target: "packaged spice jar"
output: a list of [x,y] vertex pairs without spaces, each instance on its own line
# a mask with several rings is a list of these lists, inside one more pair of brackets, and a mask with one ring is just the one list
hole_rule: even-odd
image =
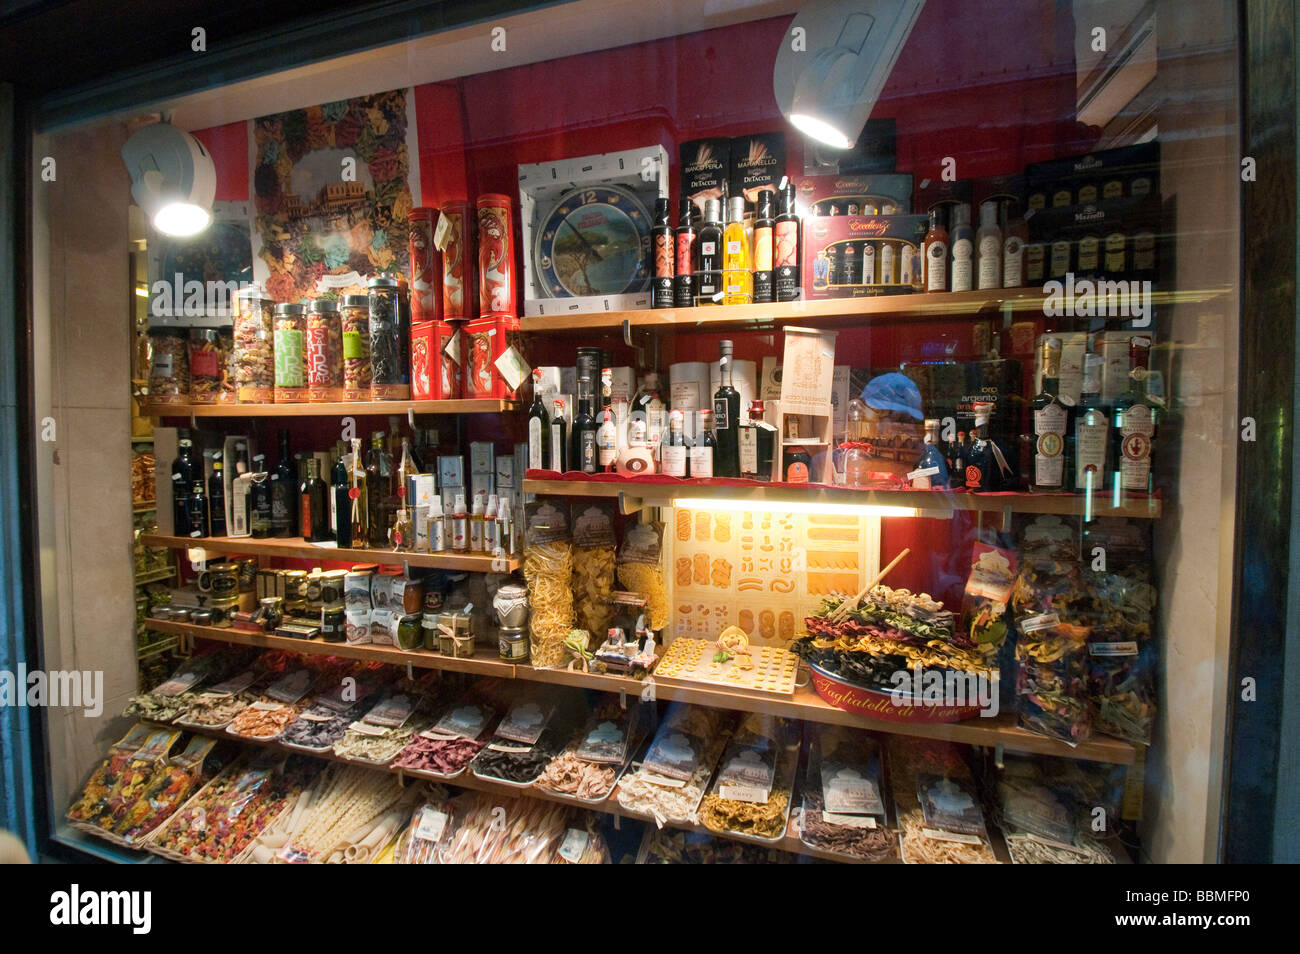
[[189,399],[190,375],[186,329],[170,328],[150,328],[148,334],[151,351],[151,367],[149,385],[149,404],[186,404]]
[[275,390],[274,399],[276,403],[299,403],[308,401],[308,390],[306,384],[306,325],[305,308],[302,304],[282,303],[275,306],[274,350],[275,354]]
[[191,328],[188,334],[188,359],[190,379],[190,404],[217,404],[223,376],[218,345],[218,333],[215,329]]
[[343,300],[341,316],[343,370],[343,401],[358,401],[369,400],[372,377],[370,350],[369,296],[365,295],[346,295]]
[[400,333],[398,282],[390,276],[380,275],[368,281],[369,301],[371,376],[371,400],[407,400],[410,396],[409,383],[405,383],[407,373]]
[[233,361],[236,396],[239,403],[271,403],[274,399],[275,372],[274,353],[274,314],[273,303],[258,286],[249,286],[237,291],[233,334],[234,340]]
[[308,399],[312,402],[336,402],[342,400],[343,384],[343,373],[342,336],[340,316],[337,302],[324,299],[315,299],[311,303],[307,321],[307,335],[306,346]]

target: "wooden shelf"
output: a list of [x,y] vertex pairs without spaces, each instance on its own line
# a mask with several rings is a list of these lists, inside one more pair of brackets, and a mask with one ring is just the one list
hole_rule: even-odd
[[[652,683],[655,699],[687,702],[710,707],[752,712],[920,738],[940,739],[963,744],[1002,748],[1006,751],[1047,755],[1126,765],[1135,763],[1137,749],[1132,743],[1104,736],[1073,747],[1016,727],[1013,713],[946,724],[902,723],[867,718],[835,707],[821,699],[810,686],[799,687],[792,696],[703,684],[684,684],[679,681],[672,684]],[[392,646],[357,646],[247,632],[239,630],[149,619],[145,626],[156,631],[255,647],[388,663],[401,666],[458,671],[635,696],[645,691],[648,684],[628,677],[577,672],[563,669],[540,669],[507,663],[486,652],[464,660],[425,651],[404,651]]]
[[219,553],[314,559],[347,562],[405,565],[469,571],[506,573],[515,570],[521,563],[517,557],[498,557],[482,554],[396,552],[390,550],[325,547],[310,543],[299,537],[289,538],[213,537],[195,538],[142,533],[140,541],[147,546],[181,548],[200,548]]
[[138,586],[152,582],[171,579],[175,577],[176,571],[174,567],[166,567],[153,570],[138,574],[134,578],[134,584]]
[[[1005,311],[1041,315],[1048,295],[1040,287],[931,294],[918,293],[862,298],[850,298],[747,305],[724,305],[677,309],[645,309],[633,311],[564,314],[520,318],[522,332],[569,332],[604,331],[612,334],[625,328],[652,328],[656,330],[687,331],[718,330],[761,330],[787,324],[822,326],[864,324],[873,319],[937,320],[995,315]],[[1152,306],[1206,301],[1226,295],[1227,287],[1167,292],[1151,292]]]
[[[1005,512],[1040,514],[1083,515],[1085,500],[1084,495],[1016,493],[1000,494],[980,494],[961,491],[904,491],[872,490],[814,485],[765,484],[758,481],[749,486],[697,483],[688,480],[675,483],[653,483],[630,480],[582,481],[524,479],[522,492],[529,494],[611,498],[623,498],[625,508],[634,509],[636,505],[665,505],[679,499],[689,498],[758,504],[847,505],[907,508],[919,511],[918,515],[946,516],[956,511]],[[1162,502],[1160,497],[1127,497],[1114,507],[1110,495],[1093,494],[1092,515],[1156,519],[1162,515]]]
[[517,402],[492,399],[466,399],[434,401],[384,401],[278,404],[159,405],[147,404],[142,407],[141,415],[155,418],[178,417],[240,418],[257,417],[312,417],[405,415],[409,412],[416,414],[439,414],[448,415],[509,412],[519,408]]

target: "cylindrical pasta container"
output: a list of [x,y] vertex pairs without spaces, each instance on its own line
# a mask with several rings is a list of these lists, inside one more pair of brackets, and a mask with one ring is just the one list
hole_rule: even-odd
[[371,400],[409,400],[409,384],[403,381],[410,373],[402,360],[403,350],[400,344],[399,304],[398,283],[392,276],[380,275],[368,281],[369,301],[371,376]]
[[307,319],[307,377],[308,395],[311,402],[336,402],[342,399],[343,384],[341,324],[337,301],[317,299],[312,301]]
[[274,399],[275,370],[274,353],[274,306],[258,286],[248,286],[238,291],[235,298],[236,310],[234,322],[234,358],[236,399],[241,403],[271,403]]
[[372,375],[370,353],[369,297],[365,295],[346,295],[343,300],[341,315],[343,370],[343,401],[360,401],[369,400]]
[[422,207],[412,210],[408,215],[409,257],[411,281],[411,308],[413,324],[425,321],[441,320],[443,316],[442,283],[442,255],[434,245],[433,236],[438,213],[438,209]]
[[516,316],[516,295],[513,269],[514,247],[510,198],[502,194],[484,194],[477,199],[477,236],[480,316],[499,315]]
[[225,327],[217,329],[218,338],[217,344],[221,381],[218,393],[218,404],[233,404],[237,402],[236,379],[237,366],[234,359],[233,338],[233,328]]
[[469,202],[455,202],[442,207],[442,215],[447,221],[447,234],[442,253],[443,267],[443,317],[448,320],[478,317],[476,300],[477,287],[474,248],[475,209]]
[[397,274],[398,288],[397,313],[397,334],[399,354],[399,371],[402,383],[408,387],[407,397],[409,398],[410,376],[410,347],[412,327],[410,287],[405,275]]
[[190,403],[208,405],[218,403],[222,377],[222,371],[218,346],[218,333],[215,329],[191,328],[188,334],[188,357],[190,380],[189,392]]
[[151,350],[151,363],[149,385],[149,405],[173,405],[189,403],[190,373],[187,342],[187,330],[182,328],[160,328],[150,328],[148,334]]
[[282,303],[275,306],[275,326],[274,341],[275,363],[275,394],[274,399],[276,403],[302,403],[308,400],[308,390],[306,380],[306,323],[305,306],[294,303]]

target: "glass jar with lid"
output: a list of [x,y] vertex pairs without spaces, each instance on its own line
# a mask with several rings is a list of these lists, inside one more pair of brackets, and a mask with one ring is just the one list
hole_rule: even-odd
[[310,304],[307,319],[307,331],[306,346],[308,400],[314,403],[339,402],[342,398],[343,385],[342,352],[342,335],[338,302],[327,299],[315,299]]
[[371,370],[371,400],[409,400],[408,373],[403,369],[401,361],[403,353],[401,341],[399,314],[399,284],[392,276],[380,275],[368,281],[369,331]]
[[191,328],[188,333],[188,360],[190,376],[190,404],[218,404],[223,377],[217,329]]
[[184,404],[189,402],[190,376],[188,349],[188,330],[183,328],[155,327],[148,330],[151,354],[148,403],[165,405]]
[[292,303],[282,303],[275,306],[274,354],[275,358],[274,399],[276,403],[301,403],[307,401],[308,391],[306,384],[306,318],[304,305]]
[[343,401],[369,401],[372,376],[370,349],[369,295],[346,295],[343,299],[340,317],[342,344]]
[[271,403],[274,399],[275,371],[274,348],[274,305],[259,286],[251,285],[241,289],[236,293],[232,359],[236,396],[238,403]]

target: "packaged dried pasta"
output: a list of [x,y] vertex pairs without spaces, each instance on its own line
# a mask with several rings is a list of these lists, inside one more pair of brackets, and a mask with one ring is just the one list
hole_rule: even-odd
[[581,825],[573,825],[567,829],[550,863],[555,864],[611,864],[610,850],[595,817],[589,814]]
[[793,784],[799,752],[798,738],[787,720],[750,712],[743,718],[727,744],[709,793],[700,805],[697,816],[701,824],[713,831],[747,835],[771,841],[780,840],[786,833],[791,807]]
[[618,553],[617,572],[618,581],[623,588],[636,592],[645,599],[652,630],[660,631],[667,627],[669,620],[669,601],[661,567],[662,550],[661,541],[662,525],[642,522],[630,526],[626,529],[622,546]]
[[219,335],[217,329],[191,328],[188,334],[188,359],[190,375],[190,404],[215,404],[219,402],[224,372],[222,357],[218,344]]
[[175,735],[138,722],[119,740],[111,746],[104,760],[91,774],[85,785],[79,798],[70,807],[66,815],[69,820],[88,823],[95,822],[107,809],[109,796],[119,788],[122,777],[136,752],[145,747],[151,737],[174,740]]
[[574,626],[574,605],[572,585],[573,559],[568,506],[561,502],[542,498],[526,505],[525,523],[526,539],[523,570],[529,593],[530,613],[529,624],[531,664],[536,668],[558,668],[569,660],[564,643]]
[[184,750],[177,755],[152,763],[152,770],[131,797],[124,800],[124,809],[113,817],[112,832],[128,844],[136,844],[163,822],[205,782],[204,764],[216,743],[215,739],[194,736]]
[[189,402],[190,372],[188,350],[188,332],[185,328],[153,327],[148,330],[151,359],[148,402],[155,405],[182,404]]
[[625,810],[651,816],[661,828],[666,823],[693,823],[714,768],[729,736],[730,720],[728,714],[717,710],[674,704],[655,735],[639,767],[635,765],[618,783],[618,802]]
[[613,506],[609,502],[593,501],[573,505],[571,509],[573,533],[573,569],[572,586],[575,602],[576,625],[591,634],[592,642],[598,644],[603,640],[615,616],[612,595],[614,586],[616,543]]
[[1093,817],[1091,809],[1098,802],[1089,785],[1087,794],[1074,791],[1068,782],[1057,786],[1038,760],[1009,757],[996,782],[998,821],[1013,864],[1113,864],[1116,860],[1111,850],[1088,829]]
[[904,863],[939,864],[997,864],[971,774],[956,745],[926,740],[895,738],[890,740],[889,755],[891,782],[900,832],[901,857]]
[[398,844],[394,857],[394,864],[437,864],[438,853],[446,844],[455,828],[452,823],[453,803],[444,797],[430,797],[416,805],[410,817],[409,823]]
[[865,733],[837,726],[809,726],[810,742],[799,825],[800,839],[805,845],[860,861],[879,862],[894,858],[897,854],[898,843],[896,834],[888,828],[885,804],[883,758],[879,744]]
[[236,396],[239,403],[271,403],[274,398],[275,372],[274,343],[274,305],[259,286],[249,286],[236,293],[236,310],[233,333],[233,361]]

